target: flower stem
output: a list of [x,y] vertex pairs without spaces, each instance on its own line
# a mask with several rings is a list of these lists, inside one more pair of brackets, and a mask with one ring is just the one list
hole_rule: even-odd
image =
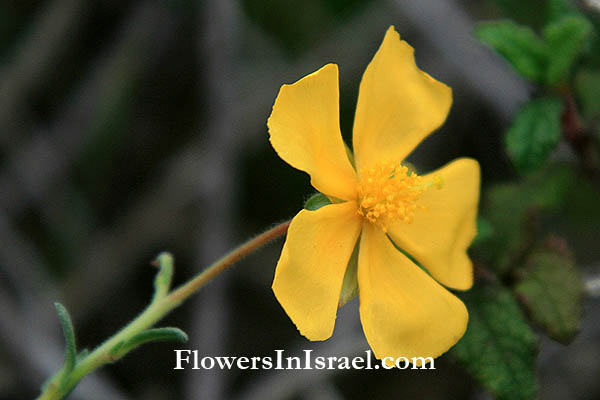
[[291,221],[287,221],[268,230],[248,241],[217,261],[201,273],[189,281],[173,291],[168,297],[174,302],[178,301],[182,302],[216,276],[226,269],[265,244],[285,234]]
[[38,400],[49,400],[62,399],[75,387],[82,378],[105,364],[113,362],[127,354],[119,352],[119,348],[136,335],[151,327],[215,277],[247,255],[273,240],[285,234],[291,221],[286,221],[264,232],[241,245],[214,263],[190,280],[164,296],[155,296],[147,308],[127,325],[84,358],[78,361],[65,384],[60,384],[61,374],[57,373],[43,388]]

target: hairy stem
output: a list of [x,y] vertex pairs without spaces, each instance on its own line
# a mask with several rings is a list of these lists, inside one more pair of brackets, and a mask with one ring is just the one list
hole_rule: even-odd
[[217,261],[190,280],[164,296],[155,296],[147,308],[127,325],[84,358],[78,362],[64,385],[59,382],[60,374],[56,374],[43,389],[37,400],[51,400],[60,399],[67,395],[78,383],[81,379],[103,365],[117,360],[125,355],[118,351],[122,345],[141,332],[151,327],[215,277],[247,255],[273,240],[285,234],[291,221],[287,221],[268,230],[244,243]]

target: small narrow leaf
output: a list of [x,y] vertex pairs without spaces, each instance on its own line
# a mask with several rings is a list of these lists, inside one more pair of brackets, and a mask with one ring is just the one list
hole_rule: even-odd
[[168,252],[161,252],[157,257],[157,258],[151,263],[159,268],[159,272],[157,274],[155,278],[154,284],[155,290],[154,297],[153,301],[161,298],[167,295],[170,289],[171,284],[172,280],[173,272],[174,257]]
[[499,21],[481,23],[476,28],[474,33],[477,38],[491,47],[504,57],[520,74],[529,79],[539,82],[543,81],[547,59],[547,50],[544,42],[528,27],[519,25],[514,22],[509,20]]
[[453,348],[451,352],[473,377],[499,400],[527,400],[534,399],[536,394],[535,361],[537,350],[537,338],[525,321],[517,303],[508,290],[497,284],[485,284],[476,286],[468,292],[460,296],[469,310],[469,321],[467,330],[464,336]]
[[62,329],[65,341],[65,359],[62,372],[64,377],[68,376],[75,366],[77,358],[74,329],[69,313],[63,305],[58,302],[54,304]]
[[505,136],[505,144],[507,152],[518,170],[524,173],[535,171],[541,167],[558,143],[561,132],[560,119],[563,106],[559,99],[551,97],[544,97],[531,101],[521,108]]
[[155,328],[146,330],[136,335],[118,348],[117,353],[118,358],[130,352],[140,346],[147,343],[153,342],[164,341],[187,342],[188,338],[187,334],[178,328],[170,327],[163,328]]
[[577,16],[565,16],[559,20],[546,26],[543,33],[544,38],[548,46],[551,55],[548,59],[548,63],[546,73],[546,82],[550,84],[558,84],[566,78],[571,66],[583,48],[585,40],[588,37],[592,30],[591,24],[583,17]]
[[551,238],[543,245],[533,251],[527,259],[522,279],[515,287],[515,292],[526,306],[533,321],[545,330],[551,338],[565,344],[571,341],[578,330],[582,312],[582,282],[576,268],[574,260],[563,241],[557,238]]
[[304,208],[311,211],[315,211],[322,207],[327,205],[332,204],[329,198],[323,194],[321,193],[317,193],[313,195],[304,203]]

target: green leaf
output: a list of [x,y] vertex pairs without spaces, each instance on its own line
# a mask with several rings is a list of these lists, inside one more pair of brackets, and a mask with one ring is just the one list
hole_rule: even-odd
[[581,110],[585,118],[592,119],[600,116],[600,70],[582,69],[577,75],[575,79],[575,88],[578,100],[581,106]]
[[545,67],[548,57],[545,43],[537,36],[533,30],[526,26],[521,26],[510,20],[487,22],[478,24],[474,33],[477,38],[491,47],[509,61],[518,72],[525,77],[534,81],[539,82],[543,81],[546,69]]
[[68,381],[71,374],[74,369],[77,362],[77,354],[73,324],[67,309],[60,303],[56,302],[54,304],[62,329],[65,342],[65,359],[62,367],[51,379],[46,381],[42,386],[43,391],[50,383],[55,383],[59,389],[63,388]]
[[537,338],[525,321],[517,303],[508,290],[497,284],[484,284],[476,286],[470,291],[460,295],[469,310],[469,321],[467,331],[461,340],[452,348],[451,353],[480,384],[500,400],[523,400],[534,399],[536,394],[535,361],[537,350]]
[[580,15],[577,9],[574,5],[572,1],[566,0],[547,0],[546,15],[546,25],[556,22],[566,16],[570,16],[574,15],[576,16]]
[[77,355],[74,330],[71,318],[65,307],[56,301],[54,304],[62,329],[65,341],[65,359],[63,367],[64,376],[68,376],[75,366],[77,359]]
[[146,330],[136,335],[124,343],[117,346],[113,353],[114,353],[117,359],[127,354],[138,347],[149,342],[168,341],[183,342],[181,343],[187,342],[188,338],[187,334],[178,328],[170,327],[163,328],[155,328]]
[[167,295],[170,289],[173,274],[174,256],[168,252],[161,252],[152,263],[152,264],[160,269],[155,278],[154,283],[155,291],[153,301],[155,301]]
[[513,183],[494,185],[487,190],[482,202],[483,206],[480,218],[485,218],[493,228],[491,235],[481,236],[474,244],[474,250],[479,258],[488,264],[497,272],[503,274],[518,266],[515,262],[523,256],[537,229],[537,215],[541,213],[549,214],[562,211],[572,202],[574,187],[577,181],[576,175],[570,166],[562,165],[554,165],[533,175],[529,175],[520,183]]
[[507,273],[513,266],[513,260],[521,252],[523,244],[527,242],[526,237],[528,233],[526,228],[527,214],[531,203],[523,199],[524,195],[520,184],[504,184],[494,186],[487,191],[484,203],[484,214],[494,228],[493,235],[476,243],[475,248],[480,258],[491,265],[499,273]]
[[522,272],[522,280],[515,286],[514,291],[526,306],[533,321],[547,332],[550,337],[564,344],[570,342],[578,331],[582,313],[582,283],[573,258],[564,242],[557,238],[552,238],[543,245],[533,251],[527,259],[525,268]]
[[530,177],[522,182],[522,188],[526,193],[526,199],[530,206],[546,212],[555,212],[560,211],[567,202],[571,200],[571,195],[576,179],[576,173],[570,164],[556,164],[536,175]]
[[332,204],[329,198],[323,194],[321,193],[317,193],[313,195],[304,203],[304,208],[311,211],[315,211],[322,207],[327,205]]
[[476,244],[480,242],[484,242],[489,239],[494,235],[494,228],[492,224],[485,218],[481,216],[477,218],[477,234],[474,240],[473,239],[473,244]]
[[521,108],[505,136],[506,151],[518,170],[524,173],[535,171],[541,167],[557,144],[560,138],[561,130],[560,119],[563,108],[561,100],[550,97],[543,97],[531,101]]
[[558,84],[566,78],[573,63],[582,50],[586,38],[588,37],[592,30],[591,24],[583,17],[571,15],[562,18],[548,25],[544,28],[543,35],[548,47],[550,53],[546,73],[546,82],[550,84]]

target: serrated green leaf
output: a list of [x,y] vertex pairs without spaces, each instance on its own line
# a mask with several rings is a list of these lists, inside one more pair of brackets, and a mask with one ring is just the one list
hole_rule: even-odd
[[332,204],[329,198],[323,194],[321,193],[317,193],[313,195],[304,203],[304,208],[311,211],[315,211],[322,207],[327,205]]
[[573,186],[573,183],[576,179],[576,174],[572,167],[568,165],[558,164],[546,169],[539,174],[523,181],[522,186],[527,187],[528,191],[527,195],[530,206],[548,212],[555,212],[560,210],[570,198],[569,196]]
[[54,304],[62,329],[65,341],[65,359],[61,373],[63,377],[67,378],[75,366],[77,359],[77,355],[74,330],[71,318],[68,312],[64,306],[58,302]]
[[548,61],[546,73],[546,82],[550,84],[556,84],[564,80],[567,76],[572,64],[583,48],[584,42],[592,30],[591,24],[583,17],[572,15],[568,15],[546,26],[543,32],[543,36],[548,46],[550,54]]
[[164,341],[187,342],[188,338],[187,334],[178,328],[170,327],[166,327],[164,328],[155,328],[146,330],[136,335],[123,344],[115,351],[115,355],[119,358],[140,346],[147,343],[154,342]]
[[494,233],[494,228],[492,224],[488,220],[483,217],[479,216],[477,219],[477,234],[473,242],[475,246],[477,243],[484,242],[492,237]]
[[561,132],[560,118],[563,109],[563,105],[560,99],[549,97],[543,97],[531,101],[521,108],[506,134],[505,139],[506,151],[518,170],[523,173],[535,171],[541,167],[558,143]]
[[550,337],[562,343],[569,343],[578,331],[582,312],[582,283],[573,259],[564,242],[554,238],[542,246],[533,250],[526,262],[526,268],[522,271],[523,277],[514,289],[519,298],[526,306],[533,321],[547,332]]
[[469,310],[469,321],[467,331],[461,340],[452,348],[451,353],[481,385],[495,395],[498,400],[525,400],[534,399],[536,395],[535,362],[537,351],[537,338],[525,321],[517,303],[508,290],[496,284],[477,285],[470,291],[460,295]]
[[575,88],[578,100],[581,106],[581,110],[585,118],[592,119],[600,116],[600,70],[581,69],[575,79]]
[[527,242],[526,237],[528,233],[526,226],[526,217],[531,205],[524,197],[522,186],[518,184],[504,184],[491,187],[487,192],[484,201],[484,214],[494,228],[493,236],[474,244],[480,258],[489,263],[492,268],[501,274],[508,272],[513,266],[512,260],[521,252],[523,244]]
[[557,21],[566,16],[580,15],[578,11],[574,5],[572,1],[566,0],[547,0],[546,15],[546,25],[553,23]]
[[501,21],[487,22],[478,24],[474,33],[477,38],[491,47],[504,57],[520,74],[527,78],[537,82],[543,81],[545,75],[547,59],[548,55],[545,43],[538,37],[532,29],[526,26],[519,25],[512,21],[508,20]]
[[485,218],[493,228],[492,234],[479,240],[473,245],[478,257],[487,263],[498,273],[504,274],[516,267],[515,260],[520,258],[535,232],[535,216],[539,213],[556,213],[562,210],[573,198],[573,187],[577,181],[576,176],[572,168],[566,165],[555,165],[536,174],[527,176],[522,182],[495,185],[489,188],[484,196],[481,218]]

